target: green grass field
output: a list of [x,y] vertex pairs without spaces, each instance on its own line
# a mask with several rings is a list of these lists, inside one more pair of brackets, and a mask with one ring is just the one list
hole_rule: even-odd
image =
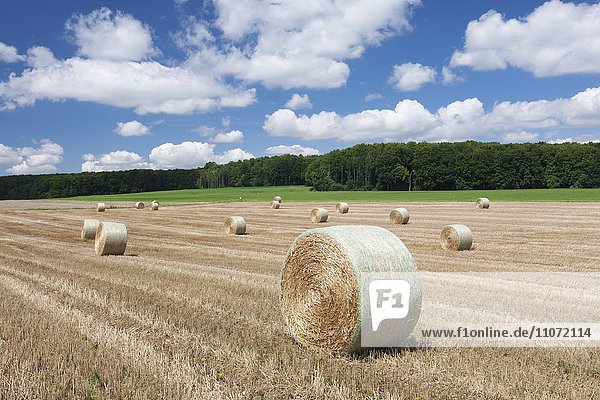
[[480,197],[488,197],[491,201],[500,202],[522,201],[526,202],[547,201],[555,202],[564,201],[593,201],[600,202],[600,189],[542,189],[467,191],[417,191],[413,192],[399,191],[392,192],[372,191],[315,192],[304,186],[279,186],[275,187],[254,187],[211,189],[195,189],[110,195],[86,196],[75,197],[61,200],[100,201],[139,201],[148,202],[154,200],[162,202],[218,202],[239,201],[240,197],[244,201],[254,202],[269,201],[276,195],[280,195],[284,202],[290,202],[359,201],[363,202],[374,201],[406,202],[440,202],[473,201]]

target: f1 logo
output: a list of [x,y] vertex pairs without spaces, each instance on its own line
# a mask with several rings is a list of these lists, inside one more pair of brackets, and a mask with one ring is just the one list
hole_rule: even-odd
[[374,280],[369,283],[369,295],[371,316],[372,330],[377,331],[381,322],[388,319],[403,319],[408,315],[409,311],[410,285],[406,280]]

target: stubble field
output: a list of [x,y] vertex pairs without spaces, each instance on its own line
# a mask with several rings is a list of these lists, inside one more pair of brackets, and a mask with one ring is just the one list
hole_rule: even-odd
[[[357,356],[328,355],[300,349],[287,334],[279,309],[279,275],[289,245],[302,231],[315,227],[308,217],[313,206],[324,206],[330,210],[330,220],[321,226],[364,224],[383,226],[399,236],[412,253],[421,271],[600,271],[600,203],[496,203],[488,210],[477,210],[472,203],[409,203],[410,224],[396,227],[389,220],[389,211],[402,203],[351,203],[349,215],[334,214],[334,203],[283,203],[280,210],[271,210],[268,203],[240,203],[163,206],[158,211],[117,208],[98,214],[88,205],[76,210],[73,202],[0,202],[0,399],[131,398],[344,398],[410,399],[447,398],[597,398],[600,394],[600,349],[478,348],[369,351]],[[84,217],[126,223],[130,237],[125,257],[96,257],[92,241],[82,241],[79,236]],[[441,228],[450,223],[466,223],[474,233],[474,249],[467,252],[443,251],[438,241]],[[229,236],[222,225],[229,215],[244,215],[248,224],[247,236]]]

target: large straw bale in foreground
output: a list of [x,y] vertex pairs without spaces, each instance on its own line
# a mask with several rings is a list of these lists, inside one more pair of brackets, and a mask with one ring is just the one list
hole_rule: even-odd
[[281,281],[281,305],[284,318],[291,336],[302,345],[327,351],[353,352],[360,350],[361,324],[361,282],[361,272],[402,272],[413,273],[409,281],[412,287],[409,302],[409,315],[403,320],[401,329],[397,332],[400,339],[409,335],[419,318],[421,299],[421,289],[416,274],[416,265],[410,252],[397,236],[383,228],[372,226],[357,226],[350,225],[311,229],[298,236],[291,246],[283,267]]
[[443,228],[440,239],[443,248],[449,250],[454,250],[458,251],[467,250],[471,249],[473,240],[473,237],[471,231],[467,226],[459,224],[452,224],[454,225],[449,225]]
[[95,219],[84,219],[83,227],[81,233],[81,238],[84,239],[95,239],[96,233],[97,230],[99,225],[99,221]]
[[476,206],[481,209],[488,209],[490,206],[490,202],[488,198],[478,198],[476,201]]
[[322,223],[327,221],[328,217],[328,213],[326,209],[322,208],[313,208],[311,212],[311,218],[312,222],[317,223]]
[[225,222],[226,232],[237,235],[244,235],[246,231],[246,222],[244,218],[240,216],[230,216]]
[[97,203],[96,211],[97,210],[99,212],[103,212],[106,210],[106,206],[105,203]]
[[349,211],[349,207],[348,203],[344,202],[338,202],[336,205],[336,212],[342,214],[348,213]]
[[390,220],[395,224],[406,224],[408,223],[410,218],[408,210],[404,208],[396,208],[390,212]]
[[95,250],[96,254],[101,256],[108,255],[123,255],[127,246],[128,236],[126,227],[123,223],[109,222],[101,222],[98,227],[95,238]]

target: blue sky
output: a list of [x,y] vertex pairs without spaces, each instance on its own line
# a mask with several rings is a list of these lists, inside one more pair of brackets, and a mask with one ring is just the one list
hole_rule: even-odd
[[221,162],[277,154],[321,154],[358,143],[474,140],[508,142],[584,142],[600,140],[600,6],[599,2],[523,1],[309,0],[299,1],[227,0],[200,1],[188,0],[49,2],[25,0],[3,4],[0,16],[0,171],[1,175],[114,170],[137,168],[195,168],[209,161]]

